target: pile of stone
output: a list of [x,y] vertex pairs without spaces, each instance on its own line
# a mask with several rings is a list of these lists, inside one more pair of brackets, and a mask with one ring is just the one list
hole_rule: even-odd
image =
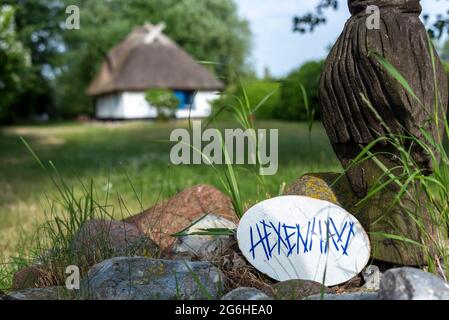
[[[13,291],[0,295],[0,299],[39,300],[72,299],[144,300],[153,299],[177,299],[269,300],[273,299],[290,300],[377,300],[449,299],[449,285],[441,278],[416,268],[403,267],[386,270],[370,265],[361,274],[344,285],[328,288],[317,282],[302,280],[289,280],[275,283],[266,279],[260,286],[248,281],[239,286],[230,280],[224,263],[217,263],[217,254],[224,252],[231,236],[189,236],[188,234],[212,228],[236,229],[237,223],[230,199],[212,186],[202,185],[187,189],[170,199],[124,221],[90,220],[83,225],[73,239],[71,247],[81,262],[89,264],[89,271],[80,281],[79,290],[68,290],[62,282],[59,286],[42,286],[42,278],[46,275],[45,266],[38,264],[21,270],[15,274]],[[336,192],[321,178],[305,176],[288,188],[287,193],[322,198],[345,206],[352,202],[350,197]],[[106,250],[110,256],[107,260],[97,261],[98,253]],[[240,268],[247,268],[243,257],[234,251]],[[173,237],[175,233],[185,236]],[[261,274],[259,280],[265,279]]]

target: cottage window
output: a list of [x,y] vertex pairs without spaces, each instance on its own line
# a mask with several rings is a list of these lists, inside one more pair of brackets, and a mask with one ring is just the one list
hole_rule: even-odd
[[180,102],[178,106],[178,109],[183,110],[191,108],[192,105],[192,111],[194,108],[193,101],[195,92],[191,91],[175,91],[175,95],[179,100]]

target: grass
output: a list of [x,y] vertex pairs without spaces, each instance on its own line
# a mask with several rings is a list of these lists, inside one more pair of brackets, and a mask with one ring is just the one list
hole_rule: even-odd
[[[26,254],[26,246],[21,245],[35,235],[37,225],[45,220],[49,210],[48,198],[54,198],[58,191],[48,176],[40,167],[19,138],[25,139],[45,165],[50,161],[56,166],[60,175],[75,197],[84,195],[83,185],[89,187],[92,180],[95,186],[96,199],[106,200],[110,207],[109,213],[116,218],[132,215],[181,190],[193,185],[203,183],[211,184],[224,191],[215,171],[210,166],[169,166],[169,144],[154,142],[158,140],[167,140],[173,128],[182,126],[188,127],[187,122],[169,123],[135,122],[131,123],[101,124],[86,124],[74,123],[11,127],[0,130],[0,259],[11,262],[11,257]],[[257,123],[258,128],[279,128],[279,170],[277,175],[265,177],[266,189],[271,195],[277,195],[282,184],[291,182],[305,172],[322,171],[341,171],[340,166],[330,146],[326,135],[321,125],[315,125],[309,141],[309,124],[268,121]],[[268,196],[255,186],[252,174],[237,167],[239,179],[239,189],[244,207]],[[213,125],[222,128],[232,128],[238,125],[233,122],[220,122]]]

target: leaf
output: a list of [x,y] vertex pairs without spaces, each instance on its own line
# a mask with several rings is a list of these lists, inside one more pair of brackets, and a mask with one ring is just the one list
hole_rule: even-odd
[[200,231],[196,231],[191,233],[184,232],[186,233],[180,233],[176,234],[176,237],[193,236],[231,236],[235,235],[236,231],[235,229],[219,228],[207,228],[203,229],[197,229]]
[[378,236],[387,239],[395,240],[411,244],[421,247],[424,247],[424,245],[417,242],[408,238],[401,236],[391,234],[387,233],[379,232],[370,232],[368,233],[372,236]]
[[375,52],[371,52],[367,55],[369,56],[373,55],[392,77],[396,79],[407,92],[416,100],[421,104],[419,105],[424,105],[416,95],[408,82],[396,68],[387,60],[382,56],[379,54]]
[[278,91],[278,89],[276,89],[272,91],[263,98],[252,111],[251,114],[254,114],[260,107],[264,105],[266,101]]
[[208,213],[207,213],[198,219],[194,221],[188,226],[182,230],[177,233],[170,235],[173,237],[179,237],[184,236],[189,234],[186,234],[186,231],[201,221],[210,214]]
[[213,296],[204,285],[201,281],[198,275],[194,272],[186,261],[184,261],[184,263],[187,268],[192,276],[194,281],[198,286],[201,292],[205,295],[208,300],[213,300],[214,298]]

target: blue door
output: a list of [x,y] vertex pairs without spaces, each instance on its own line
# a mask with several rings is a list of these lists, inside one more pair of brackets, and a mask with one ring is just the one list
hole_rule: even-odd
[[194,92],[192,91],[175,91],[174,93],[177,98],[178,98],[180,102],[178,106],[178,109],[182,110],[185,109],[189,109],[191,104],[193,104]]

